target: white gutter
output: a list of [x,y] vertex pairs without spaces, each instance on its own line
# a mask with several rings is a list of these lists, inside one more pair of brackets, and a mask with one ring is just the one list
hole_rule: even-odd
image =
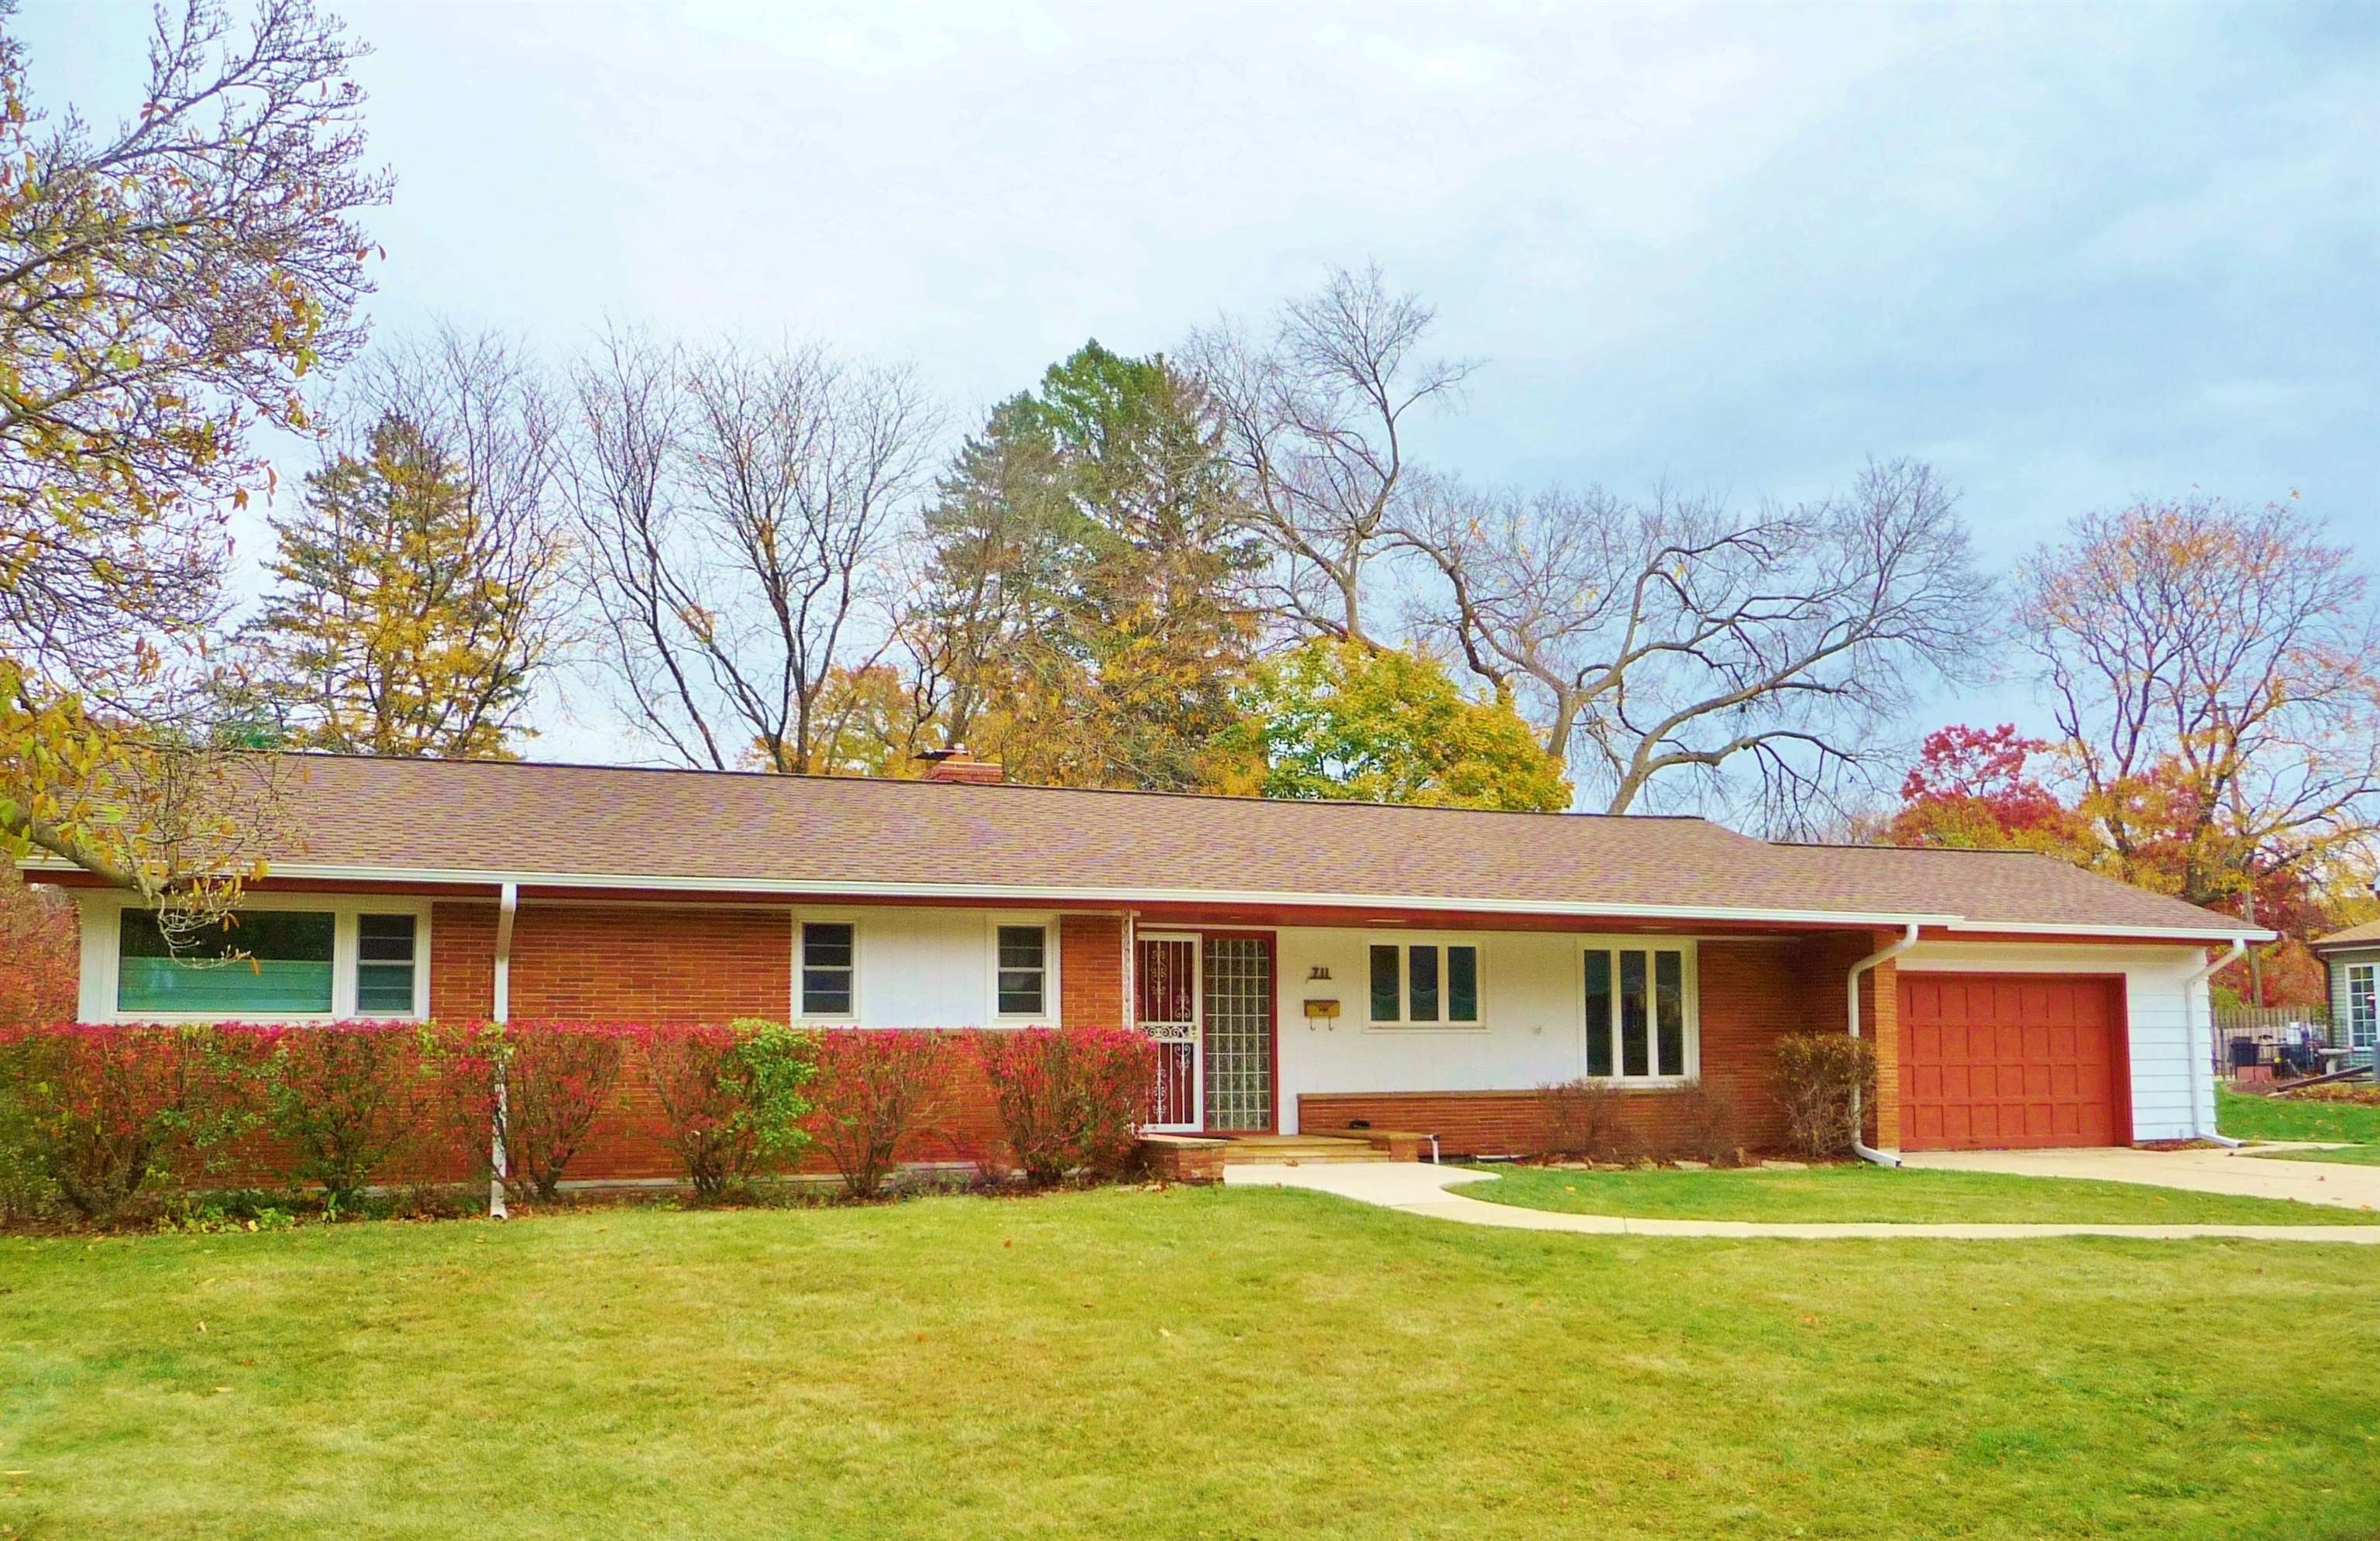
[[[2246,940],[2234,939],[2228,952],[2192,974],[2183,984],[2185,1024],[2193,1016],[2192,994],[2216,973],[2240,957],[2247,948]],[[2215,1023],[2211,996],[2207,1014],[2207,1042],[2204,1053],[2194,1053],[2192,1078],[2193,1128],[2198,1123],[2200,1103],[2199,1095],[2202,1075],[2211,1082],[2213,1075],[2212,1059],[2215,1041]],[[2239,1148],[2244,1142],[2222,1135],[2212,1128],[2201,1129],[2197,1136],[2231,1148]],[[2213,1101],[2214,1090],[2211,1084],[2206,1086],[2208,1103]]]
[[[1907,923],[1901,939],[1853,964],[1847,977],[1847,1020],[1850,1037],[1860,1038],[1860,977],[1882,963],[1897,957],[1917,943],[1921,925],[1913,921]],[[1898,1168],[1903,1164],[1898,1153],[1873,1148],[1862,1142],[1861,1100],[1858,1090],[1854,1088],[1852,1104],[1854,1153],[1864,1159],[1887,1168]]]
[[[518,884],[508,881],[502,884],[492,966],[492,1019],[499,1025],[509,1021],[509,961],[518,901]],[[508,1095],[501,1060],[495,1070],[494,1104],[491,1134],[492,1173],[489,1204],[489,1218],[501,1220],[509,1218],[504,1189],[509,1171],[504,1134],[508,1115]]]
[[[607,873],[540,872],[275,862],[269,868],[271,879],[412,883],[426,886],[525,887],[703,894],[965,902],[988,900],[1122,908],[1169,904],[1411,911],[1569,918],[1881,928],[1915,924],[1985,939],[1998,934],[2068,936],[2181,945],[2277,940],[2273,930],[2243,927],[2169,928],[2094,924],[1973,921],[1954,913],[1871,912],[1776,907],[1623,904],[1567,900],[1477,899],[1440,895],[978,883],[926,883]],[[73,870],[70,863],[21,858],[18,865],[28,872]]]

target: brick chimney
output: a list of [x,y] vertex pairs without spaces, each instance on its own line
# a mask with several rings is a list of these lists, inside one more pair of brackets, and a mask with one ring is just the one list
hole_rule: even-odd
[[920,779],[930,782],[978,784],[999,784],[1004,781],[1004,770],[999,761],[978,759],[962,746],[954,746],[948,748],[925,752],[917,757],[931,763]]

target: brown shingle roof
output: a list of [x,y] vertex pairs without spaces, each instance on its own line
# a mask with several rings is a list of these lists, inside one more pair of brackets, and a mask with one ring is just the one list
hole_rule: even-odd
[[2316,939],[2310,944],[2316,952],[2332,948],[2363,945],[2380,946],[2380,919],[2350,928]]
[[303,847],[272,854],[277,873],[356,876],[359,868],[512,879],[794,892],[1002,890],[1063,897],[1265,897],[1286,903],[1423,901],[1444,907],[1622,914],[1646,909],[1919,917],[1995,925],[2231,933],[2240,922],[2030,854],[1767,843],[1697,818],[1550,815],[1044,788],[511,763],[281,756],[290,824]]

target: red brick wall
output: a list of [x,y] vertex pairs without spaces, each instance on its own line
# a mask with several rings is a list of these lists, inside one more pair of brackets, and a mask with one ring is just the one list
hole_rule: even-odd
[[791,1009],[792,922],[780,909],[522,906],[516,916],[511,954],[510,1007],[515,1016],[619,1020],[724,1021],[742,1015],[783,1021]]
[[485,1019],[492,1012],[493,967],[499,905],[491,901],[482,903],[440,902],[432,905],[431,928],[430,1007],[432,1017],[452,1020]]
[[1110,1027],[1129,1025],[1123,997],[1123,923],[1120,917],[1106,916],[1067,915],[1060,916],[1061,1022],[1066,1025]]
[[[1878,1065],[1878,1088],[1865,1109],[1866,1139],[1886,1149],[1898,1146],[1900,1136],[1898,995],[1896,965],[1888,960],[1864,974],[1860,987],[1861,1031],[1875,1046]],[[1802,1031],[1843,1032],[1847,1027],[1845,979],[1852,965],[1867,955],[1899,940],[1902,933],[1893,928],[1818,939],[1803,945],[1802,967],[1807,983],[1807,1008]]]

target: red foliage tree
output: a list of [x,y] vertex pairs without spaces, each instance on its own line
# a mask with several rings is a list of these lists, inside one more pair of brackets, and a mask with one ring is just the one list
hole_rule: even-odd
[[0,869],[0,1026],[34,1025],[71,1021],[77,1008],[78,950],[75,909],[52,892],[29,887],[10,869]]

